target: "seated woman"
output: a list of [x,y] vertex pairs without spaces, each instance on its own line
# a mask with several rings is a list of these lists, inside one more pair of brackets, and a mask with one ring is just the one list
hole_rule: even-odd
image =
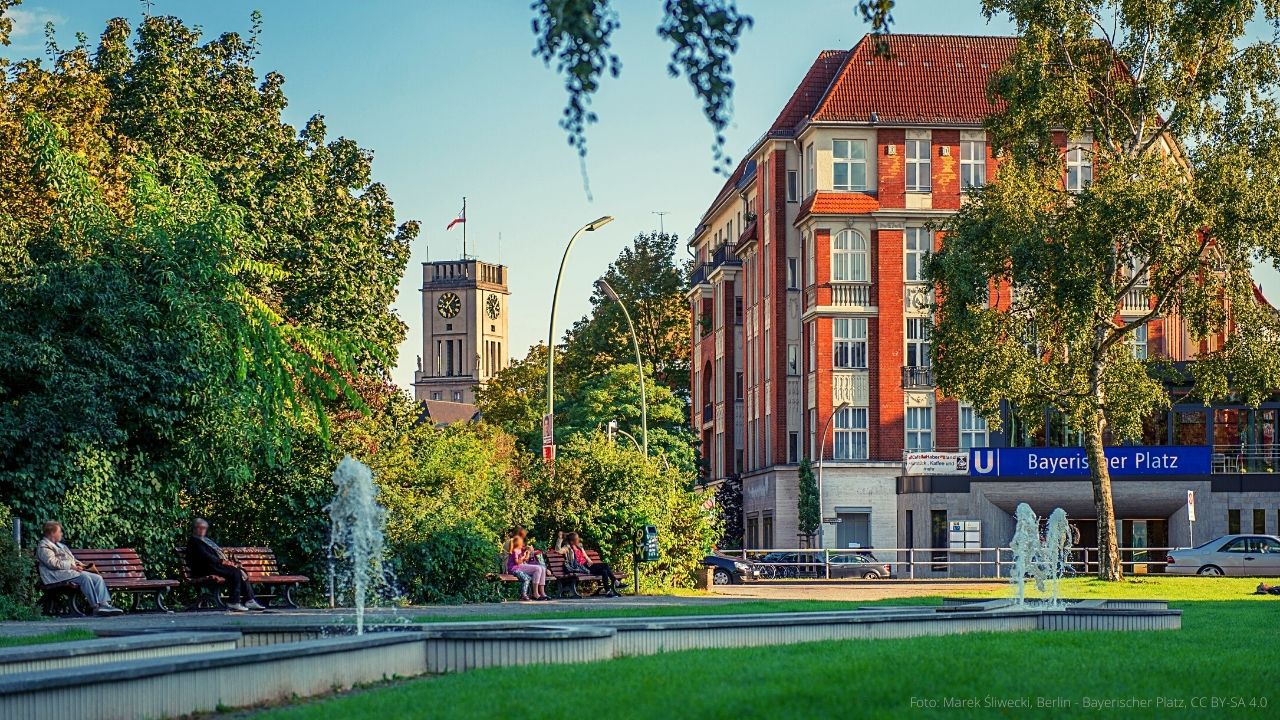
[[566,570],[579,574],[590,574],[601,578],[601,588],[608,597],[618,597],[617,586],[617,581],[610,566],[606,563],[600,562],[591,562],[582,546],[580,537],[576,532],[572,532],[567,535],[560,534],[561,541],[557,547],[557,551],[565,556]]
[[545,595],[546,568],[534,561],[532,548],[526,547],[524,536],[517,534],[511,538],[511,549],[507,557],[507,570],[522,580],[521,600],[530,600],[529,589],[531,583],[534,591],[533,600],[542,601],[551,600]]

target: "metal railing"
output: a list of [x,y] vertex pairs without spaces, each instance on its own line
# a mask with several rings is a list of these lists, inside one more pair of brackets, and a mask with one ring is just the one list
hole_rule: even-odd
[[1212,446],[1211,473],[1216,474],[1251,473],[1271,473],[1280,471],[1280,446],[1272,444],[1216,444]]
[[[758,579],[822,579],[859,578],[870,568],[888,566],[891,579],[1009,579],[1015,563],[1010,547],[985,547],[960,550],[948,548],[916,548],[782,548],[721,550],[719,554],[751,562],[761,573]],[[1164,573],[1166,553],[1172,548],[1144,548],[1120,547],[1122,565],[1126,574]],[[1097,573],[1099,552],[1097,547],[1083,547],[1070,550],[1066,576],[1086,576]],[[842,563],[831,559],[849,555],[866,556],[872,559],[858,563]]]
[[741,261],[737,256],[735,251],[736,245],[733,243],[725,243],[716,248],[713,252],[711,266],[716,267],[727,264],[734,265],[742,265]]
[[690,288],[707,282],[707,275],[714,266],[710,263],[702,263],[696,265],[692,270],[690,276]]
[[904,389],[911,388],[924,388],[933,387],[932,368],[929,366],[902,366],[902,386]]

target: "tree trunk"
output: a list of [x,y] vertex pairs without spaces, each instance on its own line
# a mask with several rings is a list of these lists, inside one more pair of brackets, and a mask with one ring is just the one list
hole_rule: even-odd
[[1103,580],[1118,581],[1124,578],[1118,542],[1110,476],[1103,443],[1103,433],[1106,423],[1103,411],[1103,392],[1100,379],[1101,371],[1100,363],[1094,363],[1089,372],[1090,389],[1095,402],[1086,430],[1086,452],[1088,459],[1097,523],[1098,559],[1098,578]]

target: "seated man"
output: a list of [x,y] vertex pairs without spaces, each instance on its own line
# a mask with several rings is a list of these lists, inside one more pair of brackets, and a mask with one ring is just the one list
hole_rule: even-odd
[[228,609],[234,612],[245,612],[249,610],[263,610],[267,609],[256,601],[246,571],[229,559],[221,548],[207,536],[209,523],[200,517],[193,520],[192,535],[188,542],[185,555],[188,568],[192,577],[216,576],[222,578],[228,590]]
[[35,548],[41,584],[48,585],[69,581],[75,584],[87,600],[94,615],[105,616],[121,615],[123,611],[110,605],[110,596],[103,578],[98,574],[86,571],[88,566],[78,561],[67,547],[62,543],[63,533],[61,524],[56,521],[49,521],[43,524],[43,536]]

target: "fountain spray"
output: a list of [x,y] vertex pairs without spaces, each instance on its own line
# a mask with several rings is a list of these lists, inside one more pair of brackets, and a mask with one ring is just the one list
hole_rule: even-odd
[[339,464],[332,477],[336,488],[336,493],[328,508],[331,521],[331,536],[330,555],[348,560],[356,614],[356,633],[363,634],[366,594],[371,585],[380,584],[385,580],[382,564],[384,540],[383,534],[386,511],[377,501],[378,490],[374,483],[371,468],[347,455]]

